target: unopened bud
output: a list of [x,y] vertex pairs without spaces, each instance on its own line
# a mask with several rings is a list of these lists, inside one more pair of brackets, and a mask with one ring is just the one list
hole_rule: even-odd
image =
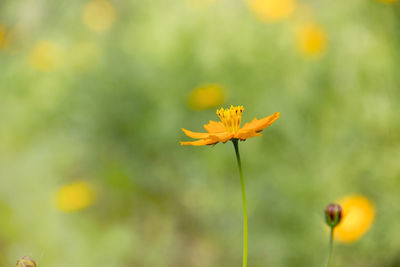
[[325,211],[326,223],[331,227],[336,227],[340,222],[342,218],[342,207],[338,204],[330,204],[326,207]]
[[37,265],[35,261],[31,258],[27,256],[23,256],[22,258],[17,261],[16,266],[17,267],[37,267]]

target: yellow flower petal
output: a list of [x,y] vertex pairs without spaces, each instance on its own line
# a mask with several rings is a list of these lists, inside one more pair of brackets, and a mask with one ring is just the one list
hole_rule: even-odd
[[343,212],[343,218],[341,222],[335,229],[335,237],[337,241],[345,243],[349,243],[357,241],[360,238],[370,229],[374,220],[375,214],[375,208],[373,203],[365,197],[361,195],[351,195],[353,196],[348,196],[341,199],[337,202],[342,206]]
[[280,112],[275,112],[274,114],[259,120],[255,118],[249,123],[247,123],[240,129],[245,131],[250,130],[254,130],[252,131],[258,132],[264,129],[270,125],[280,117]]
[[219,141],[217,141],[209,139],[201,139],[203,140],[191,141],[184,142],[182,141],[179,143],[182,145],[190,145],[197,146],[210,145],[215,144]]
[[262,135],[253,130],[248,130],[240,129],[236,135],[235,134],[235,138],[237,138],[243,141],[243,140],[247,140],[245,139],[250,138],[256,136],[256,135],[260,136]]
[[234,137],[234,133],[230,132],[224,132],[222,133],[218,133],[210,134],[209,139],[224,143],[233,138]]
[[205,128],[207,132],[212,133],[216,133],[225,132],[226,130],[226,129],[222,122],[218,122],[210,120],[208,124],[204,125],[204,129]]
[[193,132],[185,129],[183,128],[182,127],[182,131],[189,137],[197,139],[205,139],[209,137],[210,135],[210,133]]

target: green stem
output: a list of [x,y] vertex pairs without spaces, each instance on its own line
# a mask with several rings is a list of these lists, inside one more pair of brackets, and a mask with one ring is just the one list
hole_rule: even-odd
[[248,234],[247,213],[246,194],[245,190],[245,186],[242,168],[238,144],[238,139],[232,139],[233,144],[235,149],[237,162],[239,170],[241,185],[243,204],[243,267],[247,267],[247,262],[248,242],[248,237],[247,239]]
[[328,267],[330,263],[333,247],[334,231],[334,227],[331,227],[330,231],[330,235],[329,248],[327,260],[326,267]]

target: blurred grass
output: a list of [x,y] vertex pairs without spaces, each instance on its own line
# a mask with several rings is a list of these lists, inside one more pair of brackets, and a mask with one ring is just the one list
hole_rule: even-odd
[[[362,239],[351,245],[336,244],[333,261],[335,266],[397,266],[400,243],[396,227],[400,216],[399,199],[400,148],[399,131],[399,34],[399,3],[387,4],[378,1],[324,2],[298,1],[296,10],[288,17],[274,23],[264,23],[253,15],[245,2],[211,1],[206,4],[183,1],[111,1],[117,16],[108,30],[93,32],[81,20],[86,1],[4,1],[0,2],[0,22],[12,38],[0,51],[0,265],[8,266],[27,253],[42,266],[235,266],[241,263],[241,208],[240,187],[231,143],[209,147],[181,147],[177,141],[187,139],[180,131],[181,126],[198,132],[209,119],[217,119],[214,109],[199,111],[191,110],[187,102],[192,89],[208,84],[218,84],[227,90],[226,106],[233,104],[245,105],[244,122],[279,110],[282,117],[259,138],[250,139],[240,144],[247,186],[249,217],[249,266],[320,266],[324,263],[328,238],[323,226],[323,210],[325,205],[347,194],[361,193],[375,203],[377,212],[373,227]],[[74,213],[64,213],[54,206],[54,196],[61,187],[79,181],[91,184],[97,193],[97,202],[87,209]],[[312,57],[299,47],[298,30],[307,22],[316,23],[326,36],[326,47]],[[46,72],[29,62],[36,44],[43,41],[52,43],[59,51],[50,56],[55,64]]]

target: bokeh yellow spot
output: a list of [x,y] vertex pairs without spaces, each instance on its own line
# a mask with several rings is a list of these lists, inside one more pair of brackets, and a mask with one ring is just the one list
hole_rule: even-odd
[[360,195],[350,195],[352,196],[347,196],[339,200],[338,203],[342,206],[343,210],[343,218],[341,222],[335,229],[335,237],[337,241],[345,243],[349,243],[357,241],[360,238],[369,230],[373,222],[375,215],[375,208],[373,203],[365,197]]
[[72,212],[84,209],[90,206],[94,203],[95,197],[95,193],[92,187],[88,183],[84,182],[77,182],[72,184],[66,185],[59,189],[56,195],[56,207],[60,210],[64,212]]
[[4,26],[2,25],[0,25],[0,48],[3,48],[5,46],[6,38],[6,30]]
[[95,32],[104,32],[110,29],[114,23],[116,18],[116,11],[112,3],[108,1],[104,0],[92,0],[86,4],[83,10],[82,19],[84,24],[91,30]]
[[378,1],[386,3],[394,3],[399,1],[397,0],[378,0]]
[[0,49],[5,49],[9,43],[10,41],[10,31],[9,33],[4,25],[0,25]]
[[265,22],[274,22],[288,17],[293,14],[296,7],[296,3],[295,0],[247,0],[248,5],[250,9],[255,15],[256,17]]
[[225,92],[223,88],[219,85],[215,84],[210,84],[212,85],[208,85],[196,88],[190,93],[188,100],[188,105],[190,109],[197,110],[202,110],[209,109],[221,106],[225,100]]
[[323,53],[326,48],[327,44],[327,37],[325,31],[321,27],[314,23],[307,23],[299,28],[297,35],[297,41],[300,52],[306,56],[310,57],[314,57],[319,55]]
[[32,67],[38,70],[43,71],[52,71],[60,63],[61,57],[60,49],[58,45],[53,42],[49,41],[38,41],[31,52],[29,60]]

